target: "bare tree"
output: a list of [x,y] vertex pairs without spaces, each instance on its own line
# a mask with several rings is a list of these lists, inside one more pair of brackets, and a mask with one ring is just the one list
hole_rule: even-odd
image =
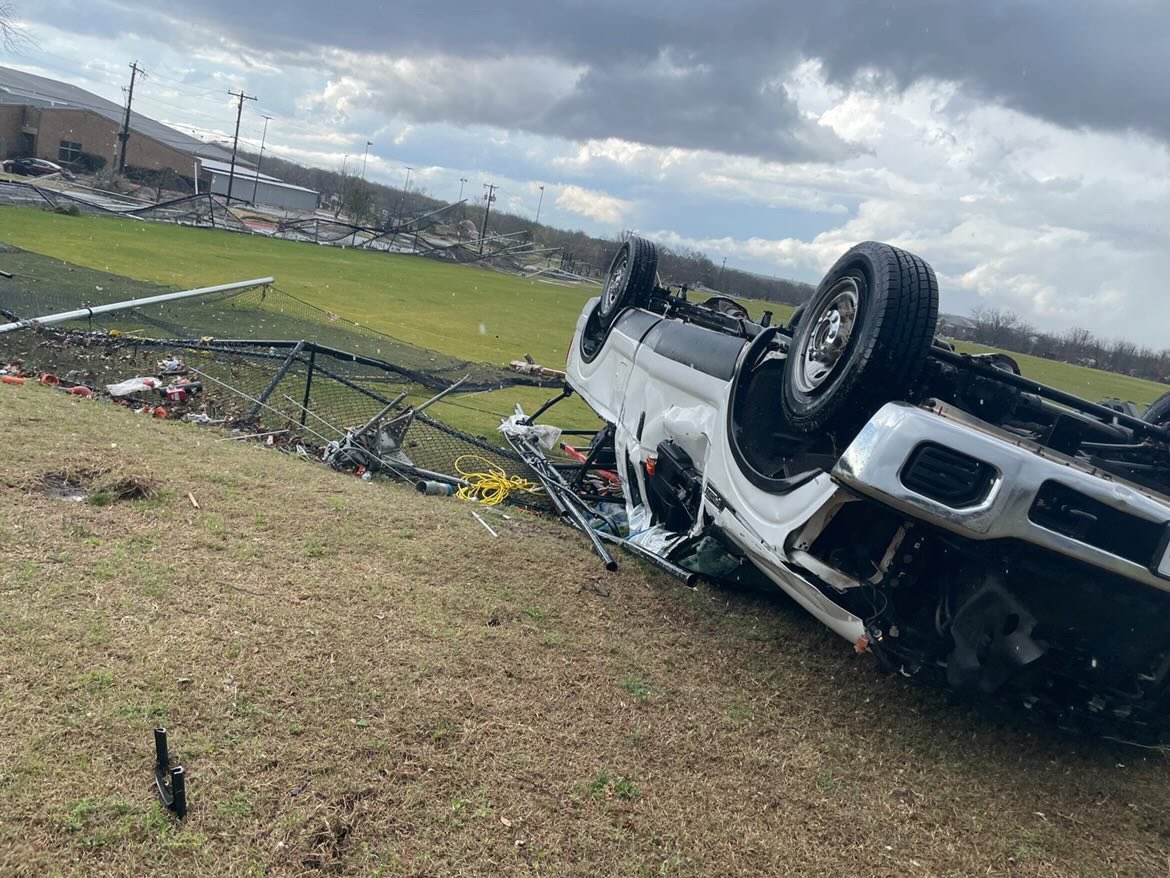
[[1019,318],[1012,312],[1003,309],[979,306],[972,311],[972,319],[975,324],[975,338],[980,342],[991,346],[1002,347],[1006,345],[1017,335],[1021,325]]
[[1080,328],[1071,328],[1063,333],[1059,340],[1059,348],[1061,356],[1070,360],[1092,356],[1098,345],[1093,333],[1086,329]]
[[1138,358],[1138,349],[1135,343],[1117,338],[1110,346],[1108,350],[1108,362],[1110,370],[1128,374],[1134,371]]
[[32,39],[26,31],[16,24],[16,15],[15,8],[6,0],[0,0],[0,47],[9,52],[16,52],[28,45],[33,43]]
[[345,211],[358,224],[366,222],[370,217],[374,204],[374,196],[371,187],[358,176],[347,176],[342,181],[340,206],[338,211]]

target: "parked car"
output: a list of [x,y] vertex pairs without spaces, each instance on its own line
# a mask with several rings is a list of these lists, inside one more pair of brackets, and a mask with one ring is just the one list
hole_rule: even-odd
[[55,174],[65,175],[65,169],[50,161],[37,158],[20,158],[5,160],[0,167],[5,172],[24,176],[37,177]]
[[749,319],[744,309],[722,297],[710,305],[687,301],[688,290],[658,285],[654,244],[631,236],[613,260],[602,294],[587,304],[578,321],[567,364],[567,381],[608,425],[599,440],[622,483],[634,540],[668,559],[680,560],[704,539],[717,539],[732,556],[753,564],[818,620],[892,670],[974,693],[1006,693],[1072,721],[1108,719],[1155,729],[1166,713],[1170,638],[1170,394],[1139,418],[1131,405],[1093,403],[1026,379],[1009,355],[964,355],[935,340],[939,284],[923,259],[887,244],[863,242],[844,253],[786,327]]

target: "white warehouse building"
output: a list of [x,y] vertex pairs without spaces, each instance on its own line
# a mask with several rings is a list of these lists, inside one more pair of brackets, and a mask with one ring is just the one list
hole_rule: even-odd
[[[320,196],[317,191],[287,183],[237,163],[231,187],[232,201],[295,210],[314,210],[319,206]],[[203,158],[200,162],[202,171],[210,178],[210,191],[215,194],[227,196],[232,167],[227,163]]]

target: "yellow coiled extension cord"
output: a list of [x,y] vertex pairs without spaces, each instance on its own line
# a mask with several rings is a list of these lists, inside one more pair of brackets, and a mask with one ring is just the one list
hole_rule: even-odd
[[539,493],[542,489],[540,485],[519,476],[509,476],[500,466],[479,455],[469,454],[460,456],[455,462],[456,471],[469,485],[460,487],[456,494],[459,499],[478,502],[485,506],[494,506],[503,502],[514,492]]

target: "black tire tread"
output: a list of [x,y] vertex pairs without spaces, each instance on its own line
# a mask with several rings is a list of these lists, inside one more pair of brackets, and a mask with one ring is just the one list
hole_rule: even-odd
[[603,322],[607,325],[611,324],[622,310],[628,307],[643,307],[648,304],[656,283],[657,271],[657,253],[655,245],[649,240],[631,234],[622,245],[615,257],[615,262],[624,249],[627,253],[627,273],[623,288],[611,313],[601,315]]
[[850,249],[828,273],[822,287],[860,257],[869,257],[875,267],[875,275],[871,279],[869,307],[875,309],[867,335],[851,353],[863,366],[840,374],[832,393],[842,402],[833,406],[819,406],[807,411],[794,410],[791,405],[785,404],[785,414],[790,426],[805,434],[826,430],[839,433],[857,429],[884,402],[905,398],[921,377],[936,330],[939,294],[937,279],[929,264],[912,253],[879,242],[865,242]]
[[655,286],[657,271],[657,250],[653,242],[638,236],[630,236],[630,263],[633,268],[629,286],[632,296],[631,305],[639,306],[646,303]]
[[1142,415],[1142,419],[1148,423],[1157,424],[1165,424],[1170,418],[1170,392],[1167,392],[1154,401]]

